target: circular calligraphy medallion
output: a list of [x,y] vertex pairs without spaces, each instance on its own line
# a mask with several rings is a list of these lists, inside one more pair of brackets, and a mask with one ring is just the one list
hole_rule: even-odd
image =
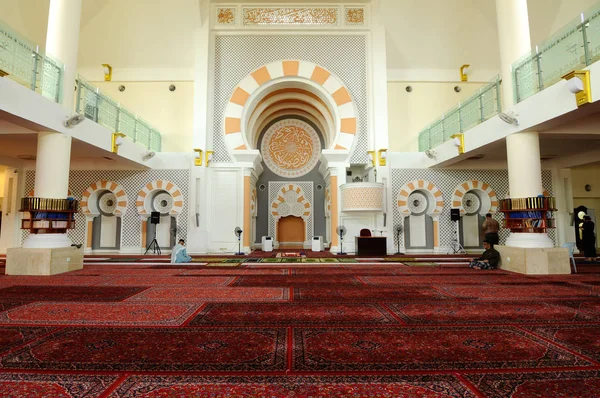
[[410,194],[407,201],[408,207],[410,211],[414,215],[420,215],[426,211],[428,205],[428,201],[426,196],[422,193],[418,191],[414,191],[414,192]]
[[153,210],[161,213],[162,214],[168,214],[172,210],[173,204],[173,199],[171,195],[167,192],[163,191],[164,192],[160,192],[154,196],[152,203]]
[[479,197],[476,193],[472,192],[467,192],[463,197],[462,203],[466,214],[475,214],[479,212],[481,207],[481,202]]
[[261,146],[261,151],[264,161],[268,168],[276,174],[282,177],[299,177],[305,175],[311,171],[318,163],[321,151],[321,144],[317,132],[308,124],[302,121],[295,119],[287,119],[274,124],[268,129],[263,138]]
[[116,209],[117,205],[117,199],[115,193],[108,191],[106,191],[100,195],[98,199],[98,207],[102,215],[113,215]]

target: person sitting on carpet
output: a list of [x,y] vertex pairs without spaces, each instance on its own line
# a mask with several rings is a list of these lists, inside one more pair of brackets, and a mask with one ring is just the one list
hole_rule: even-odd
[[490,242],[484,239],[483,246],[485,250],[481,257],[473,260],[470,264],[470,268],[481,269],[494,269],[498,266],[500,259],[500,255],[498,251],[494,249]]
[[182,239],[180,239],[177,245],[174,246],[172,250],[171,261],[171,263],[188,263],[192,261],[192,257],[188,255],[185,246],[185,241]]

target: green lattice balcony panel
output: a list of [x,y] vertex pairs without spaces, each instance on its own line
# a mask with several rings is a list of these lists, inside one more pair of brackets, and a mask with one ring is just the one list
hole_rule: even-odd
[[587,63],[590,64],[600,60],[600,7],[596,6],[596,7],[592,9],[585,13],[587,21],[583,26],[585,30],[586,37],[588,45],[588,58]]
[[41,76],[41,93],[46,97],[60,104],[62,93],[63,65],[58,61],[46,55],[43,61],[43,72]]
[[431,148],[433,148],[443,143],[444,142],[443,121],[440,119],[432,124],[429,129],[430,141]]
[[157,131],[152,129],[151,134],[150,145],[149,149],[156,152],[160,152],[161,150],[162,142],[162,138],[161,134]]
[[515,99],[517,103],[535,94],[540,91],[538,65],[537,67],[538,59],[537,53],[533,52],[525,56],[513,64],[513,68]]
[[481,115],[480,96],[480,92],[477,92],[475,95],[471,96],[468,100],[461,104],[461,112],[460,110],[462,127],[463,131],[467,131],[481,123],[482,119]]
[[444,142],[450,139],[452,135],[461,133],[461,129],[460,110],[458,106],[453,108],[446,113],[443,118],[443,130]]
[[118,131],[118,122],[119,104],[115,101],[109,97],[99,92],[98,109],[98,123],[103,126],[114,132]]
[[19,37],[14,33],[4,26],[0,25],[0,68],[9,74],[10,78],[29,87],[31,86],[32,81],[35,82],[37,73],[36,68],[36,64],[37,58],[34,50],[35,46]]
[[542,84],[544,88],[554,84],[561,80],[564,75],[570,71],[586,67],[586,61],[582,26],[580,21],[573,21],[547,40],[538,46]]
[[480,100],[482,112],[481,113],[482,115],[481,120],[482,122],[498,114],[499,106],[498,108],[499,100],[499,86],[495,84],[483,88],[480,95],[481,100]]
[[419,151],[422,152],[431,149],[429,135],[429,130],[428,128],[419,133],[418,139]]
[[134,114],[123,108],[120,108],[119,116],[119,120],[118,131],[126,135],[133,140],[137,142],[136,135],[136,117]]
[[149,148],[150,144],[150,135],[152,130],[148,123],[139,118],[136,121],[136,141],[140,143]]
[[87,118],[95,122],[99,121],[98,120],[98,107],[99,95],[95,87],[79,78],[78,83],[78,97],[76,111],[82,114]]

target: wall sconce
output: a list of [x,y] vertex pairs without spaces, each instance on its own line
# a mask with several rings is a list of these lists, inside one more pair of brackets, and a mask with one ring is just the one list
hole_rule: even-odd
[[464,134],[455,134],[450,137],[453,139],[453,143],[458,149],[459,154],[463,154],[464,152]]
[[193,149],[194,153],[194,162],[195,166],[202,166],[202,162],[203,160],[202,156],[203,150],[201,149]]
[[123,140],[126,135],[122,133],[116,132],[112,134],[112,140],[111,151],[114,153],[118,153],[118,148],[123,144]]
[[214,151],[206,151],[206,165],[208,168],[209,162],[213,161],[214,155]]
[[380,149],[378,152],[379,167],[380,166],[386,166],[387,153],[387,149]]
[[590,72],[589,70],[582,70],[578,71],[573,71],[569,73],[562,77],[562,78],[567,80],[567,86],[570,92],[576,95],[577,105],[579,107],[592,102]]
[[469,64],[465,64],[461,66],[460,71],[461,82],[466,82],[468,81],[468,77],[470,65]]
[[367,151],[371,159],[371,167],[375,167],[376,162],[376,158],[375,151]]
[[108,64],[102,64],[104,71],[104,75],[105,81],[111,81],[112,79],[112,71],[113,67]]

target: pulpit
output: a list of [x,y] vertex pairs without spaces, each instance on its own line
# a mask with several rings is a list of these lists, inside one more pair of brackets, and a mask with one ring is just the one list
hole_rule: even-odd
[[356,251],[358,256],[385,256],[387,253],[387,237],[383,236],[355,236]]

